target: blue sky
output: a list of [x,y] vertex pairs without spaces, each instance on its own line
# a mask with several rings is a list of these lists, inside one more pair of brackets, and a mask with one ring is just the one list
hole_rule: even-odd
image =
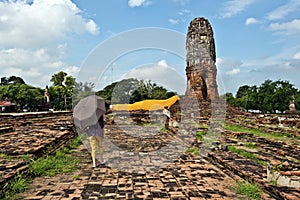
[[[182,93],[185,88],[185,64],[184,55],[175,55],[169,51],[157,49],[144,49],[129,52],[112,59],[109,65],[104,66],[100,64],[92,68],[86,66],[89,56],[99,48],[103,48],[106,43],[110,44],[114,38],[134,29],[160,28],[170,30],[181,39],[173,41],[184,48],[184,39],[190,21],[196,17],[206,17],[212,25],[215,37],[219,88],[220,93],[231,92],[235,94],[238,88],[243,85],[259,85],[267,79],[276,80],[287,80],[300,90],[300,11],[300,0],[206,0],[99,0],[95,1],[79,0],[9,0],[0,2],[0,77],[14,75],[23,77],[28,84],[42,88],[50,84],[51,75],[62,70],[82,81],[94,81],[98,89],[122,78],[135,77],[157,81],[168,88]],[[82,76],[83,72],[90,71],[91,76],[87,77]],[[108,53],[113,52],[114,47],[106,50],[102,49]],[[102,55],[97,55],[100,60],[106,59]]]

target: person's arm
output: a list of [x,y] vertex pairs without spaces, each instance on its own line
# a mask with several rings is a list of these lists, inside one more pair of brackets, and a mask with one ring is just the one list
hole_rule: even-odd
[[102,130],[104,127],[104,119],[103,114],[99,119],[98,121],[101,128]]
[[102,115],[99,119],[99,124],[101,128],[102,133],[104,134],[104,116]]

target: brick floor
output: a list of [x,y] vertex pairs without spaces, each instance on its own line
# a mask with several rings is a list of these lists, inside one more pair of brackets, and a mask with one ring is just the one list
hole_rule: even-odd
[[180,160],[176,163],[174,163],[163,169],[153,172],[128,173],[112,169],[104,165],[96,168],[92,168],[89,152],[82,145],[73,153],[81,159],[78,170],[71,173],[63,174],[53,177],[39,177],[34,179],[26,192],[19,194],[16,198],[29,200],[38,199],[46,200],[47,199],[74,199],[146,199],[172,199],[176,200],[187,199],[240,199],[241,197],[233,192],[229,187],[235,183],[233,179],[223,173],[217,168],[204,160],[198,160],[192,157],[187,157],[186,161]]

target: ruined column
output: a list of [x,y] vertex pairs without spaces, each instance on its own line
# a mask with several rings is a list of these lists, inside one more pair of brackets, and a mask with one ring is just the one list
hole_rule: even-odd
[[293,95],[290,101],[289,108],[289,113],[293,114],[297,114],[297,112],[294,101],[294,95]]
[[188,30],[186,41],[186,48],[187,52],[186,57],[186,68],[187,84],[186,95],[190,96],[193,94],[201,101],[215,100],[219,98],[216,79],[217,71],[215,63],[216,61],[215,46],[212,28],[208,20],[202,17],[191,20]]
[[44,92],[44,96],[46,100],[45,105],[48,106],[50,105],[50,95],[48,90],[48,86],[47,85]]

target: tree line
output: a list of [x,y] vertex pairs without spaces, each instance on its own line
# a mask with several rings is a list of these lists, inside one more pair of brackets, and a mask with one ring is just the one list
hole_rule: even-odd
[[46,88],[42,88],[36,87],[26,84],[24,80],[20,77],[13,76],[7,77],[2,77],[0,85],[0,101],[8,101],[16,104],[16,111],[21,111],[25,109],[29,111],[34,111],[49,110],[49,108],[56,110],[65,110],[72,109],[73,103],[74,98],[81,98],[80,94],[81,95],[87,94],[86,95],[92,94],[93,84],[89,83],[76,83],[75,78],[62,71],[52,75],[51,79],[52,85],[49,87],[47,87],[48,92],[50,97],[50,101],[47,105],[45,94]]
[[49,110],[49,108],[56,110],[71,110],[76,103],[81,99],[95,93],[105,99],[107,108],[112,104],[123,103],[131,103],[147,99],[166,99],[174,95],[174,92],[170,92],[163,87],[149,81],[133,79],[126,79],[110,84],[103,89],[96,92],[94,90],[94,84],[90,82],[76,82],[75,78],[62,71],[52,75],[51,80],[52,84],[49,88],[47,85],[47,91],[50,97],[50,103],[47,104],[45,95],[46,89],[31,86],[25,83],[25,81],[20,77],[13,76],[1,78],[0,89],[0,101],[9,101],[17,105],[17,111],[21,111],[25,108],[26,110],[33,111]]
[[[76,82],[75,78],[62,71],[52,75],[51,79],[52,85],[47,89],[50,96],[50,106],[46,104],[45,89],[31,86],[25,83],[21,77],[12,76],[1,78],[0,89],[0,101],[6,100],[16,104],[19,111],[25,108],[31,111],[36,111],[51,108],[55,110],[71,110],[73,106],[81,99],[91,94],[95,93],[105,99],[107,107],[112,104],[132,103],[147,99],[166,99],[175,95],[175,92],[169,91],[165,88],[149,81],[133,79],[133,78],[123,80],[112,83],[101,90],[94,92],[94,83],[88,83]],[[279,80],[275,81],[267,80],[259,86],[253,85],[254,86],[244,85],[239,88],[235,96],[231,93],[226,93],[219,98],[226,99],[227,103],[235,107],[247,110],[257,110],[266,113],[285,112],[289,107],[290,102],[294,96],[295,107],[300,109],[300,91],[295,88],[292,84],[287,81]]]
[[247,110],[257,111],[265,113],[274,113],[279,112],[283,113],[289,109],[289,104],[294,97],[294,101],[296,108],[300,109],[300,90],[297,90],[289,81],[279,80],[275,81],[267,80],[259,86],[254,85],[252,86],[246,85],[240,86],[235,96],[231,93],[227,93],[221,96],[221,98],[226,99],[227,103],[235,107],[238,107]]

